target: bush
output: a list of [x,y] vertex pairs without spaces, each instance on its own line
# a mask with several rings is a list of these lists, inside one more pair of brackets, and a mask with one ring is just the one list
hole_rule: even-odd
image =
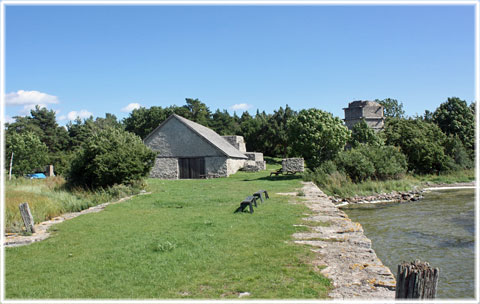
[[394,179],[398,179],[402,177],[406,172],[407,168],[407,164],[405,155],[396,147],[390,146],[368,146],[362,145],[357,149],[371,161],[375,169],[374,178],[381,180]]
[[68,175],[68,181],[70,185],[91,188],[95,188],[112,186],[116,184],[130,184],[147,176],[154,163],[155,153],[145,146],[139,137],[131,133],[112,127],[108,127],[93,133],[82,146],[72,163],[70,171]]
[[387,122],[385,129],[386,144],[398,147],[406,155],[409,171],[417,173],[436,173],[450,170],[452,161],[451,158],[445,155],[444,146],[446,140],[446,136],[437,125],[421,120],[390,119]]
[[344,172],[355,182],[360,182],[365,180],[374,176],[375,172],[375,167],[372,161],[359,149],[352,149],[350,150],[344,151],[339,154],[336,159],[336,164],[339,170]]

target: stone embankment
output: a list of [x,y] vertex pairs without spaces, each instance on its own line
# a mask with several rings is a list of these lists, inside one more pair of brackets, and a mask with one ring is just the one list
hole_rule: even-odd
[[[34,242],[42,241],[50,236],[49,229],[52,225],[57,224],[84,214],[93,213],[99,212],[105,209],[107,205],[120,203],[130,199],[136,195],[125,197],[117,201],[100,204],[78,212],[66,213],[51,219],[51,220],[42,222],[34,225],[35,233],[28,235],[23,235],[19,233],[9,233],[5,236],[4,240],[4,247],[13,247],[18,246],[27,245]],[[141,192],[140,195],[147,194],[151,194],[148,192]]]
[[363,230],[360,224],[351,221],[346,214],[342,211],[314,184],[310,182],[304,184],[302,190],[305,195],[302,201],[313,213],[305,218],[305,226],[309,227],[310,232],[294,233],[295,243],[311,246],[311,250],[317,254],[312,262],[316,269],[332,280],[333,288],[328,295],[335,299],[395,299],[395,279],[390,270],[384,266],[371,247],[371,241],[363,234]]

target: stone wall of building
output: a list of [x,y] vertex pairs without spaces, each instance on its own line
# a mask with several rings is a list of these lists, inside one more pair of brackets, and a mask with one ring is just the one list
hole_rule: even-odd
[[282,171],[285,172],[304,172],[304,159],[302,158],[288,158],[282,160]]
[[383,106],[376,102],[370,101],[355,101],[348,104],[348,108],[344,108],[345,117],[344,121],[346,126],[350,129],[352,129],[354,125],[364,119],[368,126],[377,131],[384,127],[384,110]]
[[167,179],[178,179],[179,177],[179,172],[178,159],[176,158],[164,158],[158,157],[155,159],[155,163],[150,173],[150,177],[154,178]]
[[224,139],[233,146],[241,152],[246,152],[246,145],[243,136],[240,136],[235,135],[231,136],[222,136],[223,140]]

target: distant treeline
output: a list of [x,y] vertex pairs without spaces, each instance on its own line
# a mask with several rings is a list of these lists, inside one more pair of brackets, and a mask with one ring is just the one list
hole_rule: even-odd
[[[69,122],[65,128],[58,125],[54,111],[38,107],[32,110],[29,116],[14,116],[15,122],[6,124],[6,165],[8,169],[11,152],[15,151],[14,174],[23,175],[50,163],[54,164],[58,174],[64,174],[69,170],[71,161],[85,142],[100,130],[112,128],[133,133],[143,139],[170,115],[174,113],[208,127],[222,135],[240,135],[244,137],[248,151],[261,152],[268,156],[283,157],[297,156],[304,157],[309,167],[313,170],[322,166],[324,171],[342,172],[354,180],[360,180],[368,178],[392,178],[407,170],[416,173],[433,173],[472,167],[475,147],[475,104],[469,104],[453,96],[443,103],[433,112],[425,111],[423,116],[405,117],[402,104],[394,99],[375,100],[385,106],[386,125],[383,131],[376,133],[362,121],[351,131],[344,126],[341,119],[321,110],[315,109],[305,109],[298,112],[293,110],[287,105],[267,114],[258,110],[254,116],[245,111],[239,116],[235,113],[231,116],[226,110],[213,112],[200,100],[187,98],[184,106],[155,107],[134,109],[128,117],[120,121],[112,114],[107,113],[104,118],[98,117]],[[398,159],[398,165],[406,170],[393,170],[391,176],[383,171],[375,173],[374,162],[379,167],[383,160],[370,158],[368,151],[378,151],[374,154]],[[375,147],[370,150],[364,146]],[[360,163],[363,167],[356,168]]]

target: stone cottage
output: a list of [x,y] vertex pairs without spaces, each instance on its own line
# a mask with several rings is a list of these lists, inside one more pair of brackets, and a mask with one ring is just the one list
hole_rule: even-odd
[[154,166],[149,176],[156,178],[169,179],[215,177],[225,177],[234,173],[243,168],[247,158],[244,154],[211,129],[177,115],[173,114],[148,135],[144,140],[145,144],[158,154]]
[[345,117],[344,121],[348,129],[352,129],[355,124],[359,122],[363,119],[366,121],[367,125],[376,131],[383,129],[384,125],[384,107],[380,104],[376,102],[372,101],[354,101],[349,103],[348,108],[344,108]]

